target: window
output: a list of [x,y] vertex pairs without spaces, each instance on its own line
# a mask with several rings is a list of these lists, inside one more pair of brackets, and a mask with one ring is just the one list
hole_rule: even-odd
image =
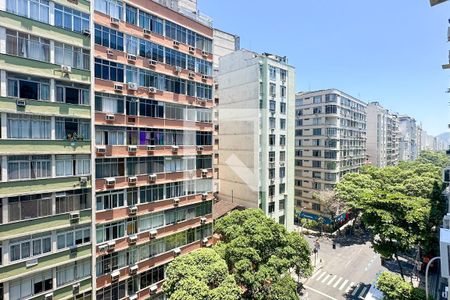
[[280,69],[280,78],[282,82],[283,80],[283,82],[287,80],[287,71],[283,69]]
[[124,114],[124,97],[119,95],[108,94],[102,93],[96,93],[95,96],[95,110],[98,111],[106,113],[117,114]]
[[117,221],[119,222],[114,222],[106,224],[98,225],[96,230],[97,238],[97,243],[103,243],[101,242],[112,240],[126,236],[125,235],[126,221]]
[[41,140],[50,139],[51,129],[51,121],[50,117],[35,116],[29,115],[7,114],[7,137],[13,139],[26,139]]
[[124,40],[123,33],[120,32],[116,30],[97,24],[95,24],[95,43],[104,46],[108,48],[113,49],[120,51],[124,51]]
[[275,112],[276,110],[276,102],[274,100],[270,100],[269,103],[269,109],[271,112]]
[[60,214],[74,211],[78,211],[87,209],[91,208],[90,193],[90,189],[80,189],[74,190],[64,192],[56,193],[55,197],[56,199],[56,214]]
[[320,114],[322,111],[322,107],[314,107],[313,110],[313,114]]
[[108,254],[105,255],[98,258],[97,257],[97,262],[96,264],[97,268],[96,272],[97,276],[101,276],[101,275],[109,273],[113,271],[121,268],[127,265],[128,264],[127,259],[127,254],[129,254],[125,251],[120,251],[122,252],[116,252]]
[[49,80],[46,80],[29,77],[24,76],[8,74],[7,79],[7,96],[12,97],[16,97],[20,98],[37,100],[50,101],[50,84]]
[[125,280],[120,282],[111,284],[104,288],[100,289],[96,292],[96,299],[109,300],[114,300],[121,299],[125,297],[126,288],[126,284]]
[[[208,38],[202,36],[198,34],[195,34],[196,42],[195,44],[196,48],[197,48],[204,51],[208,53],[212,53],[212,40]],[[188,38],[190,33],[192,35],[195,33],[192,33],[188,31]],[[191,46],[193,46],[191,43],[191,41],[188,41]]]
[[286,130],[286,119],[280,119],[280,129],[282,130]]
[[39,234],[41,235],[36,235],[24,237],[23,238],[10,240],[10,261],[13,262],[19,260],[26,259],[31,257],[38,256],[42,255],[42,254],[51,252],[51,234]]
[[166,198],[170,198],[181,197],[185,195],[185,189],[184,182],[174,182],[166,184]]
[[276,80],[276,67],[273,66],[269,66],[269,76],[270,80]]
[[55,26],[63,28],[67,30],[74,31],[80,33],[84,32],[85,30],[89,30],[89,22],[90,18],[89,14],[83,13],[74,9],[69,8],[55,3]]
[[196,145],[212,145],[212,134],[211,132],[207,132],[197,131],[196,134]]
[[321,208],[320,204],[316,203],[312,203],[312,209],[316,211],[320,211],[321,209]]
[[321,151],[319,150],[313,150],[312,152],[312,156],[315,157],[321,157]]
[[22,16],[29,18],[45,23],[49,23],[49,1],[45,0],[6,0],[6,11]]
[[95,0],[94,2],[95,10],[103,13],[109,16],[117,19],[122,20],[123,3],[121,1],[113,0]]
[[313,103],[316,104],[320,104],[322,99],[322,96],[314,96],[313,99]]
[[97,58],[95,58],[95,77],[98,78],[105,80],[110,80],[120,82],[124,82],[124,68],[123,64],[118,63],[105,60]]
[[90,232],[91,232],[90,226],[81,227],[73,228],[69,230],[62,230],[57,232],[57,248],[58,250],[86,244],[91,242],[91,236]]
[[312,167],[315,168],[321,168],[321,161],[312,161]]
[[164,185],[162,184],[158,184],[160,185],[145,186],[140,189],[140,201],[141,203],[145,203],[152,202],[165,199],[164,198]]
[[9,222],[32,219],[34,218],[48,216],[52,214],[51,199],[51,194],[38,194],[34,195],[30,195],[13,197],[8,198],[8,202]]
[[282,102],[280,104],[280,113],[282,114],[286,114],[286,103]]
[[275,169],[273,168],[269,168],[268,173],[269,180],[270,179],[274,179],[275,177]]
[[55,50],[55,63],[61,65],[65,65],[70,66],[74,68],[80,69],[89,70],[90,66],[89,54],[90,52],[89,50],[74,46],[58,42],[54,42]]
[[138,54],[139,44],[139,39],[136,37],[130,35],[126,35],[126,52],[130,54],[136,55]]
[[286,174],[286,172],[285,167],[280,167],[279,170],[279,177],[281,178],[285,178]]
[[6,53],[12,55],[33,59],[41,61],[50,62],[50,40],[36,36],[23,33],[8,29],[6,29]]
[[90,159],[89,155],[55,155],[56,167],[56,176],[61,177],[79,175],[85,175],[90,173]]
[[164,62],[164,47],[160,45],[156,44],[144,39],[140,39],[139,44],[139,56],[147,58],[153,60],[161,62]]
[[325,95],[325,102],[328,103],[333,102],[337,102],[337,95],[335,94],[329,94]]
[[89,105],[90,101],[89,100],[90,96],[89,95],[90,91],[88,86],[81,85],[75,84],[69,84],[62,82],[56,81],[56,101],[70,104],[79,105]]
[[276,125],[275,126],[276,122],[276,119],[272,117],[270,117],[269,120],[269,128],[271,129],[275,129]]
[[139,232],[140,232],[157,228],[164,226],[164,213],[153,213],[139,218]]
[[8,170],[8,180],[21,180],[30,179],[47,178],[51,177],[51,155],[35,155],[31,156],[23,155],[21,156],[9,156],[8,159],[7,172]]
[[164,280],[165,272],[165,265],[161,265],[161,266],[156,267],[145,272],[140,274],[140,289],[145,288],[150,286],[163,280]]
[[196,169],[207,169],[212,168],[212,156],[196,156]]
[[187,59],[186,54],[167,48],[165,50],[165,63],[173,66],[177,66],[186,69]]
[[[286,190],[286,184],[284,183],[280,183],[279,188],[279,194],[284,194]],[[283,201],[283,204],[284,204],[284,201],[285,200],[281,200],[280,199],[280,203],[281,205],[281,201]],[[284,205],[283,206],[283,210],[284,209]],[[282,209],[281,206],[280,209]]]
[[272,97],[276,97],[276,85],[274,83],[270,83],[269,86],[269,95]]
[[313,134],[314,136],[318,136],[322,134],[322,132],[321,128],[314,128],[313,130]]
[[269,151],[269,162],[273,163],[274,161],[275,163],[275,152],[273,151]]
[[279,154],[279,158],[280,162],[285,162],[286,160],[286,152],[284,151],[280,151]]
[[10,299],[14,300],[27,298],[36,294],[39,294],[49,290],[53,290],[53,285],[52,270],[50,270],[45,272],[36,274],[32,276],[28,277],[21,278],[10,282],[9,293]]
[[200,84],[202,83],[196,83],[196,96],[199,98],[208,99],[212,99],[212,87],[208,85]]
[[56,139],[59,140],[77,141],[80,140],[90,140],[90,124],[89,120],[82,120],[78,119],[66,118],[56,117],[55,123]]
[[269,213],[273,213],[275,210],[275,202],[270,202],[268,206],[268,211]]
[[56,272],[57,286],[59,287],[66,284],[76,281],[80,280],[87,277],[91,275],[91,262],[88,258],[84,260],[57,267]]
[[107,128],[98,127],[96,131],[96,144],[99,145],[125,145],[125,131],[123,130],[105,129]]
[[284,135],[280,135],[280,146],[285,146],[286,144],[286,136]]
[[212,74],[212,63],[201,59],[196,58],[195,60],[196,62],[196,68],[197,72],[202,74],[205,75],[211,76]]
[[153,15],[147,13],[141,10],[139,12],[139,26],[154,33],[161,35],[163,35],[163,20]]
[[122,158],[106,158],[102,159],[96,159],[96,178],[102,178],[111,177],[124,176],[124,159]]
[[269,137],[269,146],[274,146],[275,144],[275,140],[276,136],[274,134],[270,134]]
[[325,108],[325,113],[328,114],[336,114],[337,112],[337,106],[335,105],[326,105]]
[[137,8],[131,6],[127,4],[126,5],[126,19],[125,17],[126,22],[130,24],[137,25]]
[[165,107],[165,118],[170,119],[174,119],[183,120],[187,117],[185,117],[186,113],[185,114],[186,108],[187,107],[174,104],[166,104]]
[[208,109],[200,109],[200,108],[196,110],[196,117],[195,121],[198,122],[212,123],[212,110]]
[[287,94],[286,93],[286,87],[284,86],[280,86],[280,95],[282,98],[286,98]]

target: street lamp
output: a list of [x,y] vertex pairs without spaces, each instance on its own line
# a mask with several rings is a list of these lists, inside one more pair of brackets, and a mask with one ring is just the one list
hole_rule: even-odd
[[427,263],[425,275],[425,284],[426,300],[430,299],[429,298],[428,285],[428,273],[430,264],[435,260],[440,259],[442,258],[438,256],[433,258]]

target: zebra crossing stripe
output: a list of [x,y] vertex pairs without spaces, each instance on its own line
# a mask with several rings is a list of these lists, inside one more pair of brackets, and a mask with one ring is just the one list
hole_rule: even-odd
[[337,275],[335,275],[328,281],[327,285],[329,285],[336,279]]
[[321,282],[324,283],[330,276],[330,274],[326,274],[328,275],[324,277]]
[[319,271],[315,272],[311,278],[312,279],[314,279],[317,275],[321,273],[321,270],[317,270]]
[[341,277],[333,284],[333,288],[336,288],[339,283],[340,282],[341,282],[343,278]]
[[362,291],[359,297],[359,299],[364,299],[366,291],[367,291],[368,287],[369,286],[365,286]]
[[316,278],[316,279],[318,282],[321,278],[322,277],[327,273],[323,271],[322,271],[321,275]]
[[354,296],[356,295],[360,287],[360,284],[358,284],[353,291],[351,295]]
[[350,280],[346,279],[339,288],[339,290],[342,290],[348,282]]
[[354,285],[354,282],[351,282],[349,286],[347,288],[345,292],[347,294]]

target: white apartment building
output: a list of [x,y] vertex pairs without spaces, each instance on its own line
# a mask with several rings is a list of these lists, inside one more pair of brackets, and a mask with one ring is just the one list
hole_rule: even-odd
[[391,113],[377,102],[370,102],[367,107],[367,163],[379,167],[383,167],[398,164],[398,119],[397,115]]
[[296,94],[295,167],[295,190],[296,208],[300,213],[299,218],[317,219],[322,212],[321,204],[313,199],[313,194],[318,191],[332,189],[342,176],[349,172],[358,172],[360,167],[366,162],[366,103],[336,89],[330,89],[311,92],[301,93]]
[[399,161],[411,161],[415,160],[418,156],[419,149],[417,147],[417,128],[416,121],[414,118],[404,115],[399,117],[400,140],[399,155]]
[[219,114],[219,145],[220,199],[234,202],[245,207],[259,207],[269,216],[281,224],[285,225],[289,230],[293,230],[294,200],[294,148],[295,76],[294,68],[288,64],[287,58],[265,53],[259,54],[246,50],[239,50],[221,58],[218,79],[220,97]]

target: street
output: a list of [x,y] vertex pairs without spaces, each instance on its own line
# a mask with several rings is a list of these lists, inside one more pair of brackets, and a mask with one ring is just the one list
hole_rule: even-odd
[[[316,263],[316,268],[311,277],[303,281],[306,291],[302,299],[308,300],[339,299],[363,299],[369,290],[371,284],[376,278],[378,273],[386,269],[381,266],[380,257],[370,247],[370,243],[363,237],[355,237],[351,244],[345,242],[336,245],[336,249],[333,249],[331,240],[324,238],[319,239],[320,247],[317,254],[317,259],[313,253],[312,260],[313,264]],[[312,236],[305,236],[313,249],[317,238]]]

